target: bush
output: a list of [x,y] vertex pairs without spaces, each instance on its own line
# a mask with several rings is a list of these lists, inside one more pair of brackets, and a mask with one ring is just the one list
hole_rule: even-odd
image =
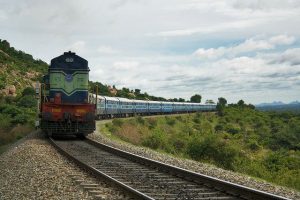
[[196,117],[193,119],[194,123],[200,123],[200,119],[197,117]]
[[226,131],[231,134],[238,134],[240,132],[240,128],[239,127],[232,124],[228,124],[225,128]]
[[11,127],[11,117],[9,115],[1,114],[0,115],[0,128],[5,129],[7,129]]
[[171,117],[165,116],[166,123],[171,126],[174,126],[176,124],[176,120],[175,119]]
[[144,124],[145,122],[144,118],[140,116],[139,116],[135,118],[138,123],[140,124]]
[[165,142],[165,136],[161,130],[157,129],[155,129],[153,134],[146,138],[145,139],[143,142],[143,146],[144,145],[153,149],[157,149],[159,148],[163,149],[166,143]]
[[121,127],[123,124],[124,123],[122,119],[113,119],[112,122],[113,125],[116,126]]
[[215,127],[215,131],[218,132],[224,130],[224,125],[222,124],[217,124]]
[[153,118],[147,118],[148,125],[150,129],[154,129],[156,127],[157,123],[157,119]]
[[26,114],[22,113],[17,115],[13,118],[12,122],[15,124],[26,124],[29,120],[30,118],[31,117]]
[[199,161],[202,160],[208,161],[212,160],[218,165],[223,167],[227,169],[233,169],[233,165],[237,155],[238,155],[238,151],[230,146],[228,145],[216,136],[214,135],[208,135],[201,139],[195,138],[188,144],[187,150],[187,154],[192,158]]
[[182,116],[177,116],[175,117],[178,121],[182,121],[183,120]]
[[27,96],[25,95],[34,96],[35,95],[35,91],[32,87],[29,87],[25,88],[22,92],[22,96]]
[[17,107],[13,105],[9,105],[7,104],[2,107],[0,109],[4,115],[5,114],[10,115],[12,117],[18,116],[17,115],[22,113],[22,111]]
[[260,149],[260,146],[256,140],[249,140],[247,145],[252,151],[256,151]]
[[23,107],[30,108],[34,108],[37,104],[37,103],[36,99],[32,96],[29,96],[28,95],[21,97],[21,98],[18,103],[18,106]]
[[117,130],[117,127],[115,126],[111,123],[109,123],[105,124],[105,125],[109,132],[114,134]]

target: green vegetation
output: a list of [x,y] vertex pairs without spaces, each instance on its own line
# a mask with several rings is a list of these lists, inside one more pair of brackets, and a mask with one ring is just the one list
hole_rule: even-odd
[[36,110],[37,108],[34,90],[33,88],[26,88],[22,93],[22,94],[15,97],[7,96],[0,96],[0,153],[4,150],[7,144],[14,142],[27,134],[33,130],[34,121],[36,116]]
[[22,51],[18,50],[17,51],[14,47],[10,47],[10,44],[5,40],[0,40],[0,90],[4,88],[9,85],[14,85],[17,89],[17,93],[21,92],[24,88],[29,86],[35,81],[40,80],[43,74],[47,71],[48,67],[47,63],[40,60],[36,60],[30,55]]
[[190,101],[196,103],[200,103],[202,98],[202,96],[198,94],[193,95],[190,99]]
[[42,61],[34,59],[32,56],[11,46],[6,40],[0,40],[0,154],[4,151],[10,143],[12,143],[21,138],[33,130],[33,126],[36,113],[36,102],[34,89],[31,87],[35,81],[41,80],[42,76],[48,71],[48,64]]
[[102,132],[110,134],[112,137],[116,137],[136,145],[142,145],[160,151],[191,159],[198,161],[210,163],[223,168],[246,174],[272,182],[281,185],[286,186],[300,190],[300,114],[286,113],[264,112],[258,111],[251,105],[246,105],[242,100],[237,104],[232,104],[226,107],[226,100],[222,98],[219,102],[219,108],[217,113],[197,113],[186,115],[144,118],[138,117],[127,119],[114,119],[112,122],[102,126]]

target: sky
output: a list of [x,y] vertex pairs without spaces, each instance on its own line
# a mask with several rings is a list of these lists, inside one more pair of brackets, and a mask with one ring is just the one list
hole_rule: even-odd
[[300,99],[300,0],[294,0],[142,0],[54,0],[50,1],[30,0],[0,0],[0,39],[6,39],[15,47],[49,63],[51,59],[65,52],[70,50],[89,61],[90,73],[90,79],[121,88],[126,87],[132,89],[138,88],[149,94],[169,98],[181,97],[187,99],[197,93],[202,95],[203,100],[210,99],[217,101],[218,97],[224,97],[232,103],[242,99],[247,103],[256,103],[277,101],[290,102]]

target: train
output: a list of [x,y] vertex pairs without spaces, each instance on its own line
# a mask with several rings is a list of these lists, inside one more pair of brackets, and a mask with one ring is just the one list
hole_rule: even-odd
[[183,113],[207,111],[216,111],[216,104],[205,104],[186,102],[172,102],[160,101],[140,100],[115,97],[102,96],[97,94],[89,93],[89,72],[88,61],[70,51],[52,59],[47,73],[43,78],[41,86],[39,124],[40,128],[49,136],[64,135],[75,135],[82,138],[95,131],[95,120],[119,117],[125,117],[137,115],[147,115],[164,114]]
[[44,77],[41,85],[40,122],[39,124],[41,129],[49,136],[62,135],[75,135],[80,137],[84,137],[95,130],[95,104],[89,102],[89,87],[88,83],[89,79],[89,72],[88,61],[72,52],[70,51],[64,53],[64,54],[52,59],[47,73]]
[[116,97],[98,96],[94,94],[90,94],[89,98],[92,103],[96,105],[96,109],[95,116],[96,119],[105,119],[119,117],[127,117],[137,115],[146,115],[167,114],[182,113],[197,112],[201,112],[216,111],[216,104],[205,104],[186,102],[173,102],[159,101],[139,100],[131,99]]

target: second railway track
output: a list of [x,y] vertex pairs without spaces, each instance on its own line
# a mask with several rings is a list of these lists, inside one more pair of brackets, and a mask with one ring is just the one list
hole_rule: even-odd
[[286,198],[267,193],[235,184],[224,181],[211,177],[196,173],[132,154],[88,139],[82,140],[55,140],[50,138],[51,143],[63,153],[78,164],[92,172],[103,177],[122,188],[127,192],[131,194],[136,198],[141,199],[189,199],[193,200],[202,199],[222,200],[233,199],[286,199]]

